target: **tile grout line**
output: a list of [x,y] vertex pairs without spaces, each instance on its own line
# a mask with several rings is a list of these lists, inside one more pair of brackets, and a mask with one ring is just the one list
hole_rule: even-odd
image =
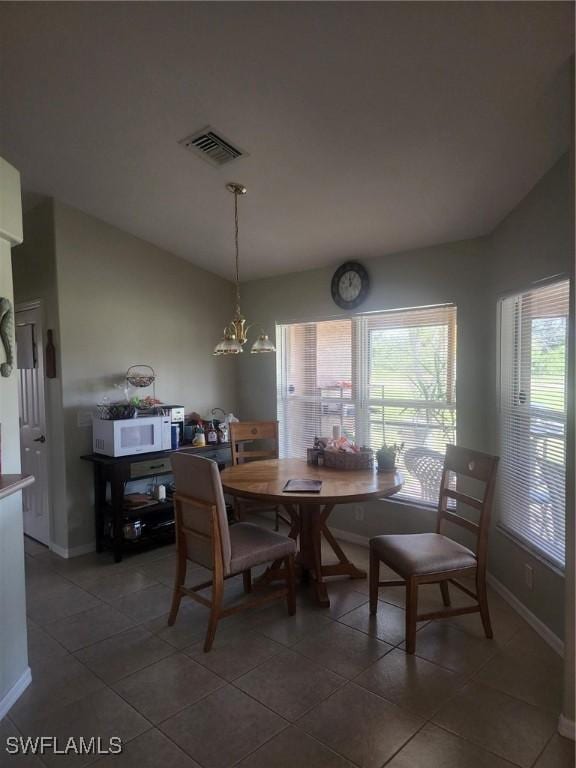
[[[270,711],[288,721],[290,725],[295,726],[295,724],[313,709],[326,701],[343,688],[351,681],[340,675],[341,681],[338,686],[325,697],[311,706],[299,715],[298,716],[297,720],[293,721],[290,720],[269,707],[254,696],[249,692],[235,685],[236,681],[245,676],[243,675],[231,683],[235,688],[251,698],[255,701],[266,707]],[[248,672],[246,674],[255,671],[260,666],[270,660],[270,658]],[[319,665],[317,665],[320,669],[336,674],[333,671]],[[311,662],[308,658],[307,661]]]
[[397,750],[382,764],[381,768],[387,765],[400,753],[407,747],[410,742],[418,736],[425,727],[429,724],[429,720],[425,720],[417,730],[403,743],[401,747]]
[[[103,686],[80,697],[52,711],[48,717],[52,717],[63,711],[67,707],[72,706],[80,702],[85,700],[90,696],[102,693],[103,691],[107,691],[117,696],[138,716],[147,722],[150,726],[141,733],[135,735],[126,740],[122,739],[122,744],[129,743],[133,741],[156,727],[141,711],[136,708],[109,685],[105,681]],[[10,721],[17,730],[19,734],[23,735],[23,733],[11,719]],[[96,761],[92,760],[84,764],[84,768]],[[43,716],[38,722],[41,723],[47,718]],[[48,767],[41,759],[42,766]],[[34,719],[31,724],[34,725]]]
[[[156,632],[152,632],[146,628],[141,626],[149,619],[147,619],[140,623],[135,623],[133,627],[130,627],[115,633],[101,640],[99,640],[77,649],[74,651],[70,651],[64,646],[62,646],[68,655],[74,657],[77,661],[85,666],[89,672],[96,675],[100,679],[107,685],[108,685],[107,681],[95,672],[86,664],[80,659],[75,655],[80,651],[84,650],[97,644],[100,642],[104,642],[110,638],[115,637],[124,632],[128,632],[140,627],[150,634],[152,637],[156,637],[167,645],[169,645],[172,649],[173,652],[162,658],[168,658],[173,655],[177,653],[183,653],[192,660],[194,660],[194,658],[186,653],[186,647],[179,649],[174,647],[162,640],[157,636],[161,630]],[[389,650],[388,650],[378,659],[356,675],[354,678],[344,678],[345,681],[350,682],[355,681],[359,677],[372,665],[377,663],[387,655],[394,649],[403,650],[399,647],[404,643],[404,639],[398,643],[394,645],[387,641],[380,641],[392,646]],[[462,685],[458,688],[458,692],[462,690],[465,686],[465,685],[474,680],[475,675],[491,662],[495,657],[499,653],[496,651],[494,655],[481,664],[476,670],[472,672],[464,678]],[[316,663],[322,668],[330,672],[334,673],[335,671],[319,663],[315,660],[309,658],[292,646],[285,646],[283,647],[288,648],[294,652],[299,654],[305,658],[309,661]],[[537,708],[542,708],[535,705],[530,702],[526,702],[524,699],[520,699],[499,689],[494,687],[487,684],[483,687],[487,687],[509,696],[521,702]],[[164,659],[159,659],[138,669],[133,671],[113,682],[117,682],[131,675],[142,671],[158,662]],[[457,671],[447,667],[443,667],[443,666],[423,657],[419,656],[418,658],[420,658],[429,663],[434,664],[442,669],[452,672],[456,674],[464,674]],[[331,619],[332,621],[337,622],[343,626],[356,631],[363,635],[367,635],[373,637],[368,633],[362,630],[355,627],[351,627],[338,620],[340,619]],[[245,672],[236,679],[238,679],[248,673],[254,671],[261,664],[257,664],[256,666],[251,668]],[[61,645],[63,645],[48,631],[47,626],[40,628],[45,630],[49,636]],[[519,628],[515,633],[507,642],[504,647],[511,643],[514,638],[521,630]],[[256,626],[252,631],[265,637],[258,629]],[[234,684],[234,681],[229,681],[222,677],[216,673],[215,674],[226,682]],[[88,611],[83,612],[73,615],[81,615],[95,609],[88,609]],[[390,703],[394,703],[384,697],[379,697]],[[282,648],[273,655],[273,656],[277,655],[282,652]],[[196,662],[205,669],[210,669],[199,663],[201,662]],[[126,615],[128,619],[133,620],[132,618]],[[323,631],[324,628],[321,628],[318,632]],[[459,630],[464,634],[466,634],[463,630]],[[349,613],[357,608],[355,608],[348,612]],[[164,612],[158,615],[164,615]],[[347,615],[346,613],[341,615],[343,616]],[[361,684],[356,683],[362,687]],[[370,692],[375,693],[374,690]],[[450,700],[454,697],[452,696],[449,700]],[[144,592],[145,590],[139,590]],[[374,638],[378,640],[380,638]],[[299,641],[293,645],[296,645]],[[344,677],[341,674],[340,677]],[[370,690],[369,688],[364,690]],[[152,619],[157,617],[152,617]],[[278,645],[282,645],[281,643]],[[417,653],[414,655],[418,655]],[[361,604],[364,605],[365,603]],[[309,708],[312,709],[313,707]]]
[[431,721],[430,724],[448,734],[464,741],[479,750],[495,757],[506,764],[506,763],[515,768],[523,768],[523,766],[519,763],[514,762],[498,754],[492,750],[482,745],[466,736],[456,733],[444,726]]
[[291,726],[290,722],[286,721],[287,723],[284,727],[274,734],[268,738],[261,744],[253,750],[251,751],[234,762],[232,764],[231,768],[237,765],[245,760],[254,754],[279,735],[287,730]]
[[[218,690],[226,685],[230,685],[244,694],[248,696],[260,705],[264,707],[278,717],[287,722],[287,725],[280,731],[278,731],[276,735],[284,731],[288,727],[293,727],[298,728],[297,723],[307,715],[311,710],[325,702],[349,684],[357,685],[363,689],[368,691],[390,704],[397,707],[402,711],[407,712],[412,715],[416,714],[419,718],[423,716],[404,709],[393,702],[378,694],[365,688],[355,681],[361,676],[364,672],[372,666],[378,663],[394,649],[403,650],[399,647],[403,644],[404,640],[394,644],[384,640],[383,642],[391,647],[378,659],[370,664],[363,670],[354,677],[349,679],[342,676],[342,681],[336,689],[323,699],[310,707],[303,713],[299,716],[298,720],[294,722],[289,721],[285,718],[251,695],[237,686],[235,683],[245,675],[250,673],[257,669],[271,659],[275,657],[284,651],[291,651],[300,655],[315,664],[319,667],[328,671],[334,674],[334,671],[320,664],[315,659],[310,659],[293,647],[300,642],[300,639],[291,645],[285,645],[282,643],[277,643],[281,648],[269,658],[261,662],[243,673],[234,680],[230,681],[226,680],[216,673],[198,662],[192,657],[185,652],[186,648],[177,648],[168,643],[171,649],[171,653],[164,657],[148,664],[141,668],[119,678],[117,682],[126,678],[133,674],[136,674],[153,665],[171,657],[177,654],[183,654],[191,661],[204,669],[206,669],[220,679],[223,684]],[[403,745],[396,753],[386,760],[386,765],[399,752],[429,723],[438,728],[448,733],[452,734],[453,732],[433,722],[432,718],[436,716],[439,710],[458,695],[467,684],[474,682],[496,691],[510,698],[537,709],[542,709],[540,707],[510,694],[493,687],[488,684],[485,685],[475,680],[475,676],[488,665],[501,653],[501,650],[496,650],[492,656],[484,661],[474,670],[463,676],[462,683],[450,697],[430,717],[426,718],[420,727]],[[208,696],[215,692],[213,691],[208,693],[192,704],[182,708],[165,720],[162,721],[157,725],[153,723],[127,700],[107,682],[102,678],[91,670],[87,665],[75,656],[75,653],[99,642],[102,642],[109,638],[103,638],[103,640],[83,647],[73,652],[68,651],[68,649],[62,646],[66,654],[73,657],[93,674],[103,681],[104,688],[100,690],[108,689],[118,696],[145,720],[150,724],[151,728],[159,730],[159,726],[171,717],[175,716],[189,707],[197,704]],[[336,617],[328,616],[329,620],[349,629],[354,629],[361,634],[366,635],[379,641],[381,639],[370,634],[370,633],[356,627],[345,624],[341,619],[366,604],[368,600]],[[154,631],[142,626],[148,621],[158,617],[153,617],[150,619],[145,619],[140,622],[136,622],[133,627],[114,633],[108,637],[114,637],[120,634],[124,631],[128,631],[137,627],[141,627],[152,636],[161,639],[158,636],[163,629],[159,629]],[[115,610],[118,610],[106,600],[103,600],[78,584],[59,572],[47,566],[46,567],[51,571],[62,577],[66,581],[100,600],[103,604],[111,607]],[[497,754],[487,750],[483,746],[459,734],[455,734],[457,738],[461,738],[478,748],[492,754]],[[505,648],[513,642],[522,629],[520,626],[504,644],[503,648]],[[554,737],[554,733],[548,738],[541,751],[536,757],[534,762],[537,762],[542,753],[544,752]],[[442,669],[447,669],[451,672],[459,674],[457,670],[450,669],[443,666],[423,657],[418,657]],[[39,628],[60,645],[59,641],[51,634],[47,628],[48,625],[39,625]],[[258,635],[274,641],[273,638],[268,638],[257,625],[251,631]],[[129,594],[136,594],[152,587],[160,585],[165,586],[169,586],[162,582],[157,582],[156,584],[152,584],[142,589]],[[264,742],[258,747],[240,760],[244,759],[259,749],[271,740],[274,736]],[[401,610],[405,609],[378,597],[382,602],[400,609]],[[452,624],[450,625],[465,635],[467,634],[465,630],[457,625]],[[181,747],[170,739],[162,730],[161,732],[168,739],[182,752]],[[131,621],[135,621],[132,617],[119,610],[120,613]],[[81,615],[95,609],[94,608],[71,615]],[[327,624],[325,628],[320,628],[318,632],[322,631],[330,625]],[[319,741],[326,748],[331,749],[328,745],[323,744],[323,742]],[[161,561],[164,557],[150,562],[156,562]],[[422,630],[427,624],[433,622],[428,622],[421,627]],[[306,734],[317,741],[317,739],[309,734]],[[496,755],[501,759],[507,762],[507,760]],[[136,566],[135,572],[140,572]],[[167,553],[166,558],[171,557]],[[151,729],[149,728],[144,733],[148,732]],[[344,755],[341,756],[345,759],[348,760]],[[358,591],[358,594],[365,594]],[[70,617],[61,617],[64,619]],[[28,555],[33,558],[35,556]],[[50,624],[56,622],[48,622]],[[336,752],[335,754],[341,754]]]
[[540,752],[538,754],[535,759],[530,768],[534,768],[538,762],[541,756],[542,756],[549,746],[557,733],[557,731],[555,731],[546,742],[544,746]]

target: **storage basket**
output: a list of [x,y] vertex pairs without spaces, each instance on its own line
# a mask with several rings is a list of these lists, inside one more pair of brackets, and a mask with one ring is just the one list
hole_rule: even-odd
[[372,469],[374,460],[373,452],[370,448],[357,453],[337,452],[328,450],[324,452],[324,466],[330,468],[345,470],[357,470]]
[[130,404],[97,404],[97,418],[103,420],[117,420],[133,418],[136,414],[136,408]]
[[[147,387],[154,383],[156,377],[154,369],[148,365],[139,364],[130,367],[126,373],[126,379],[132,386],[140,388]],[[139,370],[137,369],[147,369],[145,370]]]

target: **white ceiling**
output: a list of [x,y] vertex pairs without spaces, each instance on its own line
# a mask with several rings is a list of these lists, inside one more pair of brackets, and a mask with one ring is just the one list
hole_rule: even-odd
[[[519,201],[569,145],[569,104],[568,61],[573,45],[572,4],[559,2],[361,3],[0,3],[1,59],[0,153],[21,170],[25,189],[40,195],[51,195],[226,277],[233,275],[232,200],[224,185],[234,179],[248,186],[248,196],[240,201],[241,270],[243,278],[255,278],[486,234]],[[209,123],[250,154],[218,170],[182,149],[176,142]]]

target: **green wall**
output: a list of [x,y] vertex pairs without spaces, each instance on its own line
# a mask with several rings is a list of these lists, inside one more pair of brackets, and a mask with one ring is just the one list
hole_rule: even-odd
[[[371,292],[361,311],[371,311],[452,302],[458,305],[457,397],[459,443],[475,449],[497,452],[496,421],[496,303],[501,292],[528,287],[532,282],[557,273],[572,273],[574,261],[570,201],[570,172],[568,156],[564,156],[488,237],[375,258],[364,262],[371,276]],[[299,272],[246,283],[243,287],[243,307],[252,322],[259,323],[272,334],[275,323],[326,319],[344,315],[331,299],[330,284],[335,267]],[[558,636],[563,637],[563,577],[501,533],[494,522],[491,538],[490,571]],[[432,510],[390,500],[366,504],[364,521],[356,521],[352,507],[340,506],[331,517],[333,527],[364,537],[387,532],[406,532],[432,530],[436,518]],[[245,356],[239,362],[239,414],[241,418],[276,418],[276,378],[274,358]],[[534,567],[534,591],[525,589],[522,572],[527,561]],[[573,492],[568,500],[568,513],[573,515]],[[349,257],[362,260],[361,254],[351,253]]]
[[50,476],[53,490],[52,538],[61,554],[75,555],[91,549],[94,545],[92,482],[92,467],[79,457],[91,451],[91,427],[79,421],[83,413],[93,411],[102,398],[121,399],[124,394],[117,389],[130,365],[144,363],[152,365],[157,373],[156,393],[159,398],[207,414],[215,406],[234,411],[236,404],[235,361],[213,357],[211,353],[229,318],[233,288],[229,282],[86,214],[53,200],[25,215],[25,231],[30,235],[14,255],[16,301],[42,298],[53,325],[57,330],[58,378],[49,384],[56,394],[49,404],[52,434],[48,433],[55,462]]

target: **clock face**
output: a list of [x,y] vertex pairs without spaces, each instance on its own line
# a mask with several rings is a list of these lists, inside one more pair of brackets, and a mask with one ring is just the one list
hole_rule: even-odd
[[369,280],[368,275],[363,266],[356,262],[349,262],[342,265],[335,273],[332,280],[332,296],[335,302],[341,307],[346,309],[350,309],[355,307],[362,303],[366,297],[369,287]]

